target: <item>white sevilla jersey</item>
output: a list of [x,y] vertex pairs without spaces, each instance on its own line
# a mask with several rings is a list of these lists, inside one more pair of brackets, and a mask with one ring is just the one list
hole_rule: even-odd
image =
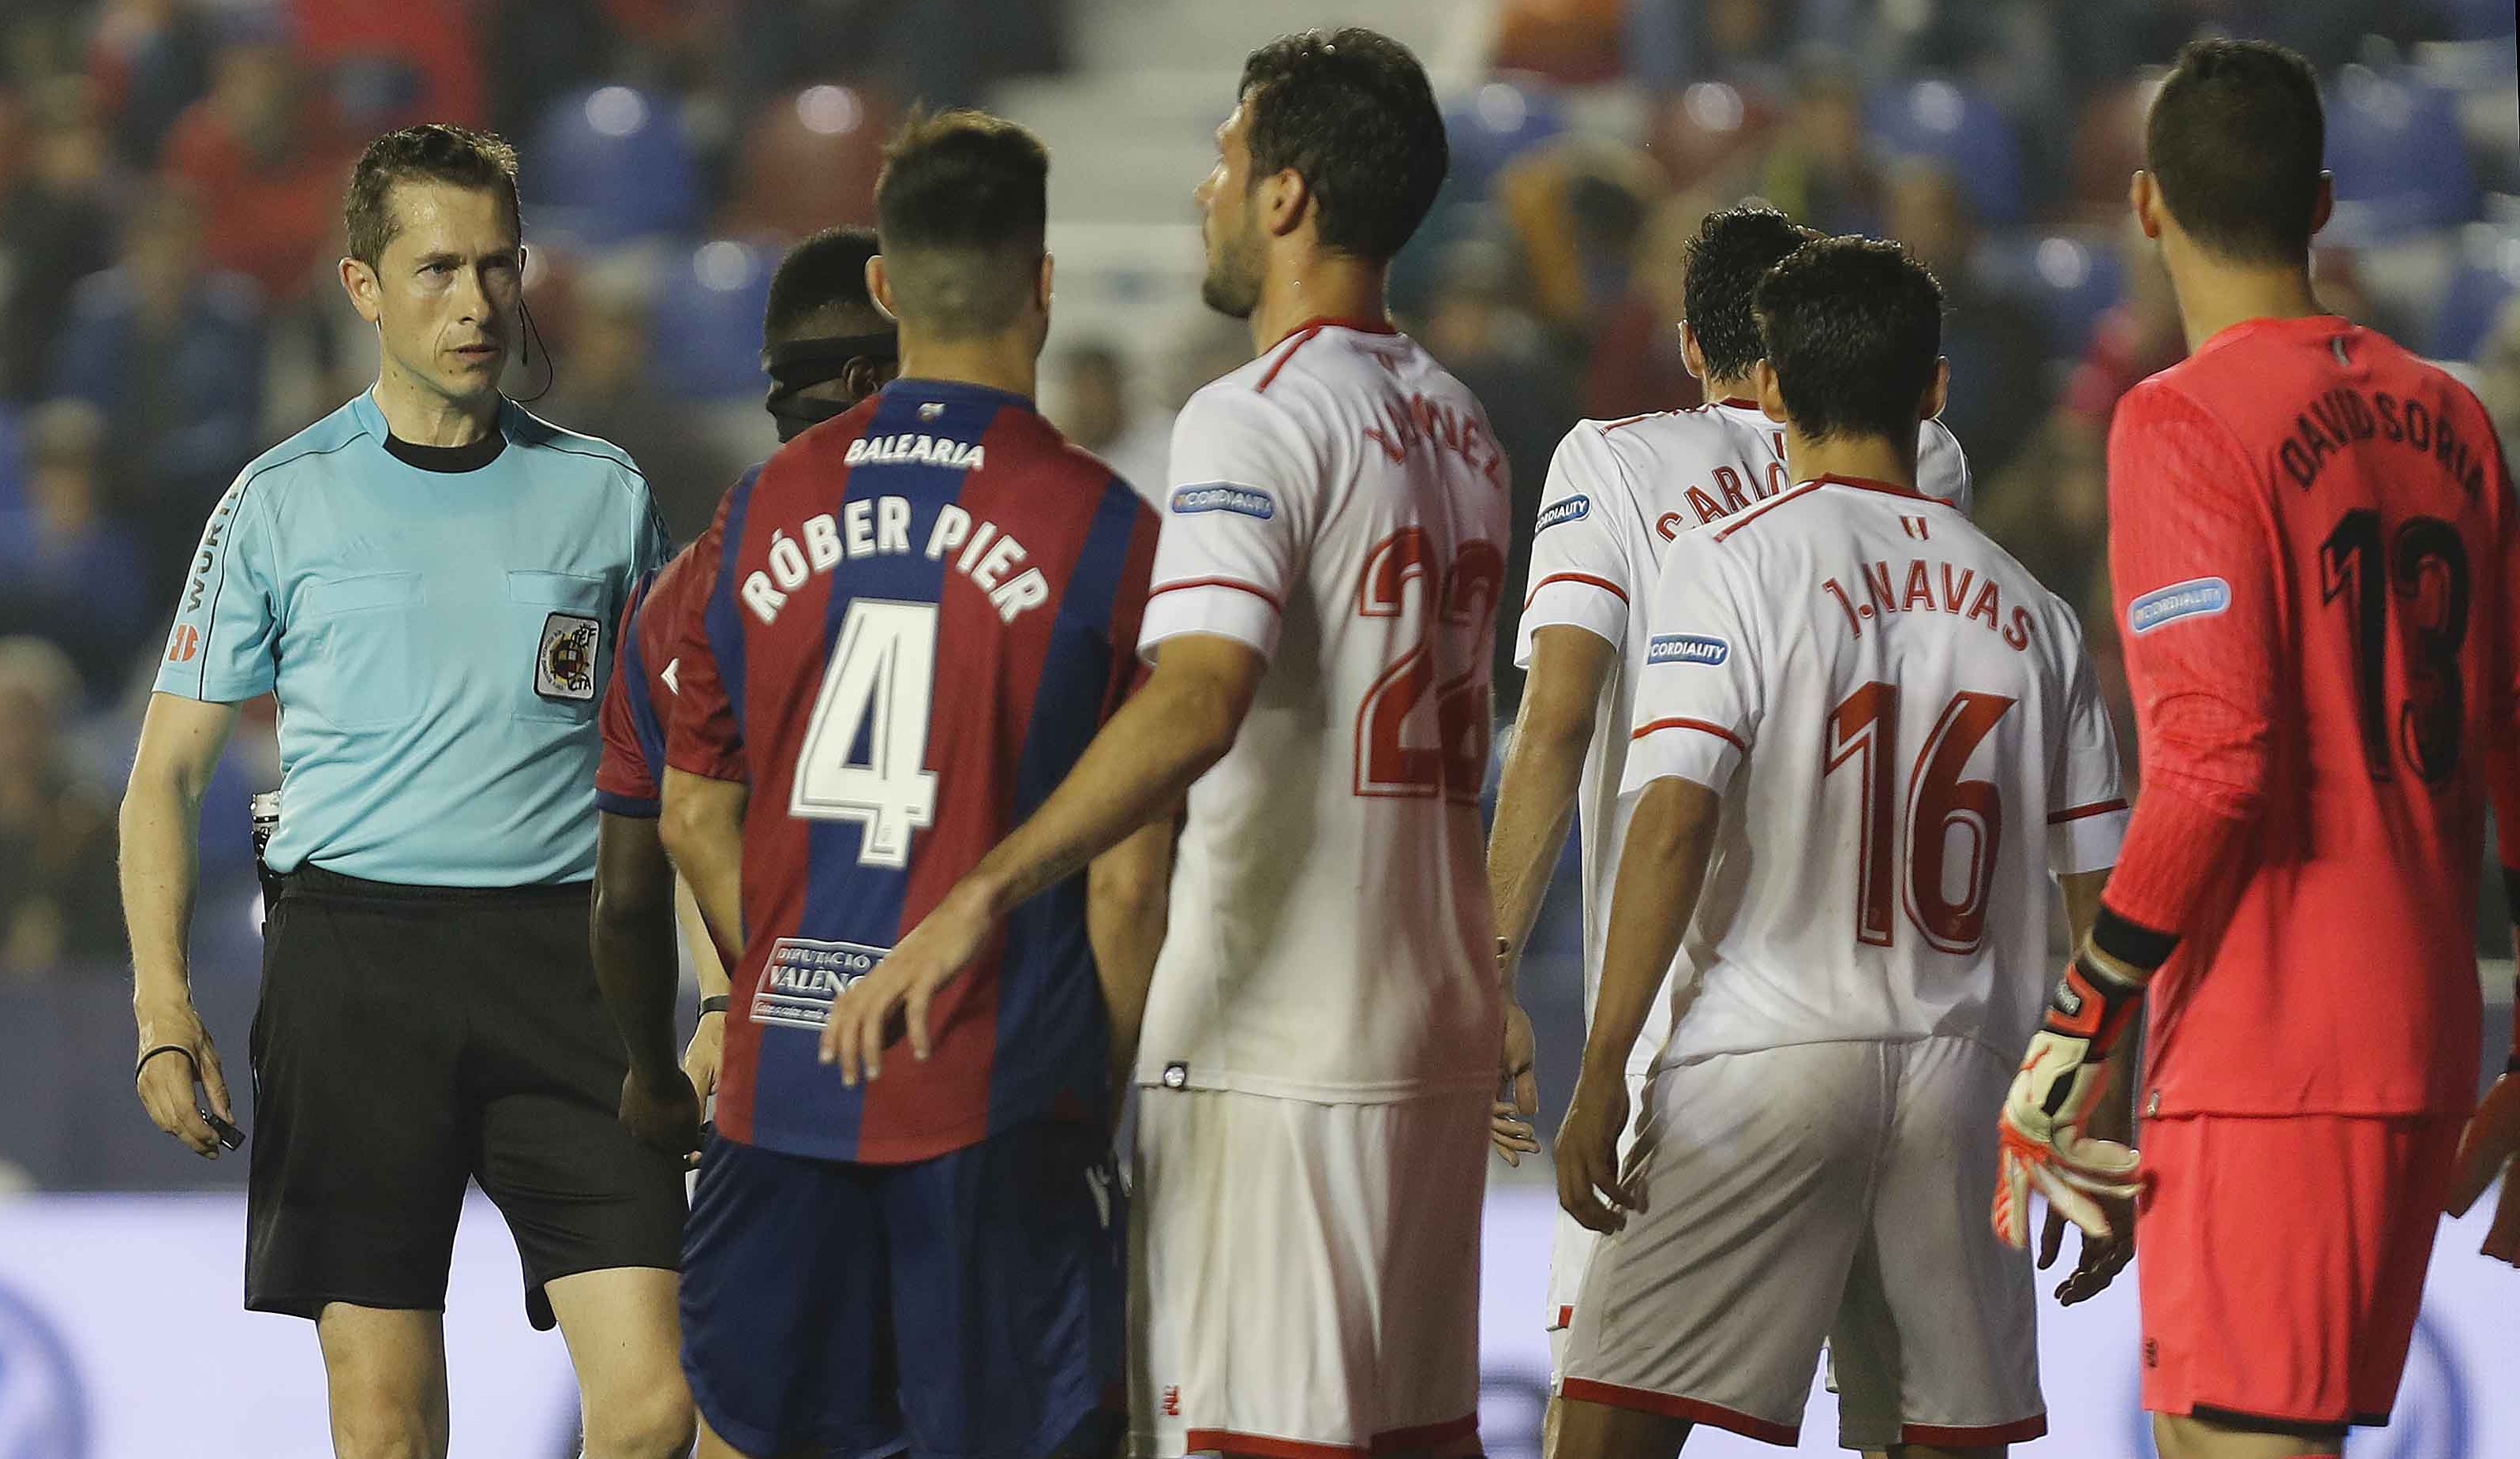
[[1956,510],[1899,486],[1825,476],[1672,547],[1658,576],[1623,786],[1635,795],[1662,776],[1682,776],[1724,793],[1723,823],[1687,951],[1699,982],[1656,1067],[1717,1054],[1818,1041],[1961,1036],[2013,1062],[2025,1048],[2049,986],[2048,877],[2111,866],[2128,818],[2110,724],[2072,611]]
[[[1786,488],[1782,428],[1747,400],[1609,421],[1582,421],[1565,438],[1554,457],[1534,531],[1529,580],[1533,585],[1519,622],[1515,662],[1529,668],[1536,629],[1561,625],[1587,629],[1622,650],[1623,666],[1604,687],[1579,791],[1578,818],[1583,873],[1585,1007],[1588,1026],[1597,994],[1618,863],[1634,798],[1621,793],[1634,691],[1652,631],[1644,613],[1663,553],[1683,534],[1723,520]],[[1957,440],[1938,420],[1927,420],[1919,430],[1918,483],[1924,494],[1971,510],[1968,465]],[[1645,1073],[1668,1033],[1668,1005],[1656,1004],[1629,1057],[1629,1072]],[[1685,955],[1672,974],[1676,986],[1689,982]]]
[[1370,1102],[1496,1085],[1502,1020],[1477,802],[1489,754],[1491,653],[1510,523],[1506,464],[1478,401],[1403,334],[1321,321],[1193,395],[1174,425],[1169,491],[1141,644],[1150,656],[1176,635],[1222,634],[1267,654],[1271,663],[1233,750],[1191,790],[1174,881],[1171,924],[1153,977],[1141,1043],[1141,1082],[1337,1102]]

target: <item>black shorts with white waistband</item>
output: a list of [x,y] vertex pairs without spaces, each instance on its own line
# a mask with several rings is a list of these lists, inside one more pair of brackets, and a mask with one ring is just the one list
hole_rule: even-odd
[[528,1315],[538,1329],[553,1325],[543,1285],[579,1271],[678,1265],[686,1195],[680,1164],[636,1142],[615,1118],[627,1055],[597,991],[588,941],[589,885],[476,890],[389,886],[308,866],[291,874],[267,920],[263,987],[249,1040],[257,1115],[251,1136],[246,1304],[249,1309],[316,1317],[330,1302],[388,1309],[443,1310],[454,1238],[468,1178],[477,1181],[504,1214],[522,1260]]

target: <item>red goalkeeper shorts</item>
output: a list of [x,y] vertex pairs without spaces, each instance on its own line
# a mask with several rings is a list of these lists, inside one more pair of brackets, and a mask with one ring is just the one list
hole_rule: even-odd
[[2386,1423],[2406,1363],[2462,1122],[2445,1115],[2250,1117],[2207,1115],[2152,1119],[2142,1127],[2141,1146],[2149,1175],[2138,1226],[2144,1405],[2150,1411],[2280,1430],[2325,1430]]

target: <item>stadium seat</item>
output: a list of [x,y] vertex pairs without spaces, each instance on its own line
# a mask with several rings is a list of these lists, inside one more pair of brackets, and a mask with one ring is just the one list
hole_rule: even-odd
[[714,401],[761,393],[768,384],[760,367],[761,333],[777,253],[745,243],[717,239],[674,257],[662,274],[652,304],[650,331],[655,344],[654,382],[668,396]]
[[2437,9],[2444,13],[2452,34],[2459,39],[2468,40],[2509,37],[2515,33],[2515,12],[2511,0],[2442,0]]
[[18,408],[5,401],[0,401],[0,513],[14,512],[24,506],[22,440]]
[[1867,102],[1866,124],[1875,144],[1891,157],[1924,156],[1945,164],[1960,179],[1980,224],[1997,228],[2021,222],[2025,208],[2019,145],[2011,121],[1990,98],[1947,79],[1927,78],[1874,92]]
[[2123,269],[2117,251],[2105,242],[2068,234],[2044,232],[2009,236],[1983,244],[1979,260],[1979,275],[1995,289],[2029,302],[2041,317],[2050,358],[2069,359],[2081,356],[2099,318],[2118,302],[2123,288]]
[[2459,265],[2454,269],[2438,304],[2426,341],[2426,354],[2438,360],[2470,361],[2495,328],[2505,303],[2520,287],[2520,234],[2475,224],[2465,242]]
[[691,232],[699,222],[699,187],[696,159],[672,99],[618,84],[568,95],[551,109],[537,129],[522,182],[530,228],[567,235],[588,247],[603,248],[646,238]]
[[1451,184],[1466,196],[1482,196],[1495,175],[1516,157],[1566,130],[1566,120],[1555,91],[1542,79],[1525,73],[1494,77],[1456,102],[1444,117],[1451,149]]
[[2453,95],[2408,76],[2353,66],[2344,68],[2328,91],[2326,161],[2335,178],[2336,211],[2321,241],[2348,246],[2383,243],[2451,226],[2472,217],[2477,194],[2459,124]]
[[774,98],[751,121],[742,142],[735,194],[720,226],[727,235],[797,240],[827,227],[874,223],[874,185],[881,167],[881,141],[893,126],[893,108],[883,96],[853,86],[819,84]]

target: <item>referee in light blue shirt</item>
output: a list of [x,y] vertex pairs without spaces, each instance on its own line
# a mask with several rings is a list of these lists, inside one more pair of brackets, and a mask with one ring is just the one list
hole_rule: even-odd
[[453,1238],[468,1177],[498,1203],[518,1243],[536,1325],[560,1322],[579,1370],[589,1459],[684,1454],[694,1434],[674,1313],[684,1190],[678,1162],[637,1144],[614,1118],[627,1057],[599,996],[587,950],[599,701],[629,585],[666,555],[647,484],[622,451],[543,423],[497,391],[519,317],[521,262],[514,151],[493,137],[425,125],[372,143],[349,187],[342,283],[381,339],[377,386],[247,466],[210,517],[160,665],[122,814],[122,882],[135,963],[140,1096],[158,1125],[204,1156],[217,1156],[229,1114],[224,1073],[189,998],[185,939],[195,885],[199,799],[246,699],[276,691],[284,774],[279,823],[265,859],[285,886],[268,917],[263,989],[250,1047],[257,1096],[249,1173],[246,1305],[317,1321],[338,1453],[446,1454],[442,1313]]

